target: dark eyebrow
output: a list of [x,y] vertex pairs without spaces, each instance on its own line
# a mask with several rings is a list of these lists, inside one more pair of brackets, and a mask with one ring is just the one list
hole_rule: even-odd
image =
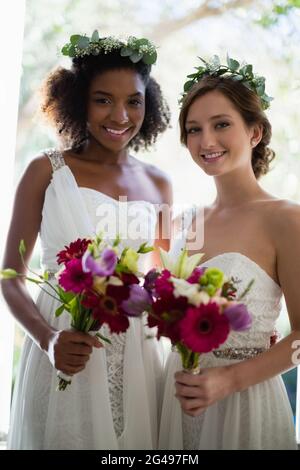
[[[216,119],[227,117],[227,118],[231,118],[231,116],[227,114],[217,114],[219,115],[215,115],[209,118],[210,121]],[[194,120],[190,120],[185,123],[187,124],[198,124],[198,122]]]
[[97,90],[93,92],[93,95],[102,94],[100,95],[113,96],[109,93],[105,92],[101,90]]
[[221,118],[228,117],[226,118],[231,118],[231,116],[227,114],[221,114],[213,116],[209,119],[211,120]]
[[[96,90],[91,93],[94,95],[98,95],[99,94],[107,96],[112,97],[112,94],[109,93],[101,90]],[[144,95],[140,92],[136,92],[134,93],[129,95],[129,97],[141,97]]]
[[140,92],[136,92],[130,95],[128,96],[133,97],[141,97],[144,95]]

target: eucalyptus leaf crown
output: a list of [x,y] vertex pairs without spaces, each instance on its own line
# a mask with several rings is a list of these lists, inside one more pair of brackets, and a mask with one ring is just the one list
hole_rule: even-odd
[[265,77],[259,76],[253,73],[253,65],[244,63],[244,62],[240,64],[237,60],[230,58],[227,54],[227,65],[221,65],[219,56],[215,55],[211,59],[207,61],[200,57],[199,58],[204,64],[194,68],[198,71],[187,76],[189,80],[184,83],[184,91],[180,100],[181,104],[184,98],[191,89],[195,83],[199,82],[203,78],[208,76],[215,77],[223,76],[224,78],[230,77],[232,80],[240,82],[249,89],[256,93],[259,96],[263,110],[268,109],[273,98],[267,95],[265,91]]
[[64,45],[61,51],[63,55],[73,58],[77,58],[92,55],[96,56],[100,54],[108,54],[119,49],[121,57],[128,57],[134,64],[142,60],[145,64],[150,65],[156,64],[157,56],[156,47],[148,39],[144,38],[139,39],[133,36],[129,37],[126,42],[113,36],[111,36],[100,38],[97,30],[95,30],[90,38],[85,35],[72,35],[70,38],[70,42]]

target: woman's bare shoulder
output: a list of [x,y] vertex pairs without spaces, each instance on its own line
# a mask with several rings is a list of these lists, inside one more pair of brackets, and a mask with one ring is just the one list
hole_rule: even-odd
[[162,196],[162,201],[170,205],[171,206],[173,202],[173,188],[171,179],[168,174],[154,165],[142,162],[140,162],[146,175],[153,183]]
[[289,200],[285,199],[275,199],[267,201],[265,207],[265,212],[269,219],[274,221],[276,223],[280,222],[282,217],[291,217],[291,218],[299,216],[300,212],[300,205],[294,201]]
[[268,206],[264,212],[265,220],[268,225],[271,232],[273,236],[278,243],[282,243],[285,239],[290,238],[292,240],[293,234],[297,233],[300,237],[300,204],[293,201],[282,199],[277,199],[269,202]]
[[47,152],[41,152],[39,153],[29,161],[28,166],[29,167],[33,167],[43,169],[43,168],[46,169],[47,167],[50,172],[51,170],[51,164],[50,159]]
[[49,158],[46,154],[42,153],[32,159],[27,166],[24,171],[22,179],[27,181],[34,185],[38,185],[47,186],[51,180],[52,176],[52,167]]
[[145,172],[148,176],[150,178],[154,181],[153,182],[160,186],[166,186],[171,185],[171,179],[168,174],[156,166],[155,165],[139,161],[140,165],[141,164]]

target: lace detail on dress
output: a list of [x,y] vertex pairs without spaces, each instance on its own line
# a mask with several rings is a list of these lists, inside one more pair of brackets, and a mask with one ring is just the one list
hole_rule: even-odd
[[232,331],[227,340],[219,349],[236,348],[263,348],[268,349],[270,346],[270,339],[273,334],[275,323],[281,311],[281,302],[282,292],[278,285],[253,261],[240,253],[225,253],[208,260],[202,264],[205,266],[211,267],[215,266],[223,270],[228,277],[236,277],[241,280],[238,285],[237,296],[241,294],[252,279],[254,279],[254,284],[243,300],[247,307],[252,317],[252,325],[250,329],[241,333],[241,332]]
[[50,160],[53,172],[59,169],[64,166],[65,166],[65,162],[61,152],[55,149],[48,149],[50,150],[46,150],[44,153],[49,159]]
[[116,334],[111,334],[107,325],[104,325],[101,329],[102,334],[110,339],[111,344],[105,344],[107,368],[108,382],[109,393],[114,427],[117,437],[119,438],[123,432],[124,428],[123,403],[123,376],[124,354],[126,338],[126,333]]

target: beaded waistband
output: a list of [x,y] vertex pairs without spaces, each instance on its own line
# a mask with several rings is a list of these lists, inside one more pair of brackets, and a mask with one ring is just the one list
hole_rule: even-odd
[[213,351],[214,356],[218,358],[225,359],[235,359],[239,360],[248,359],[256,356],[266,351],[266,348],[259,348],[251,347],[249,348],[229,348],[222,350],[217,350]]
[[[255,357],[260,354],[266,351],[268,349],[263,347],[259,348],[253,347],[246,348],[228,348],[221,350],[216,350],[212,351],[215,357],[222,359],[241,360],[249,359]],[[176,346],[172,346],[172,350],[173,352],[177,352]]]

